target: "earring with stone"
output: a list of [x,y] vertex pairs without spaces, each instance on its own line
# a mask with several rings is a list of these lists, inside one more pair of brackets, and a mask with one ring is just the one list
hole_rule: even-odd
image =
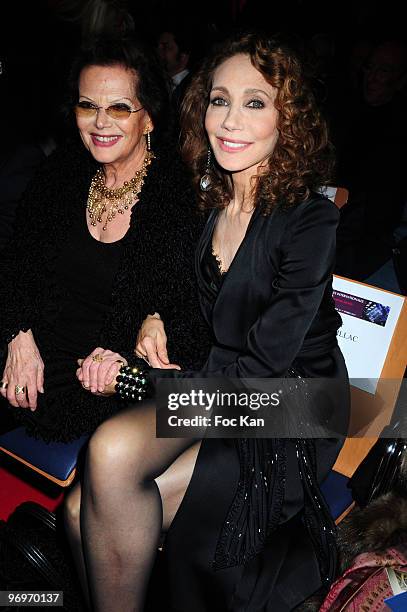
[[211,150],[208,146],[207,160],[205,172],[205,174],[201,177],[200,182],[200,189],[203,191],[209,191],[211,187],[211,183],[212,183],[210,175],[211,163]]
[[146,134],[147,151],[150,152],[151,150],[151,139],[150,132],[149,130]]

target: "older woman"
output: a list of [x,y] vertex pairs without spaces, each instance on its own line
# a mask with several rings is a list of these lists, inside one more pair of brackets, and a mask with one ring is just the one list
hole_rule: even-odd
[[[273,378],[327,379],[321,399],[323,411],[346,425],[349,397],[346,367],[335,336],[341,320],[333,305],[331,284],[338,210],[316,190],[329,179],[332,164],[326,126],[305,81],[300,62],[288,48],[267,37],[253,34],[228,41],[198,72],[184,100],[183,149],[201,192],[201,206],[212,211],[197,248],[196,265],[202,309],[214,332],[214,343],[201,370],[147,369],[122,367],[117,392],[142,397],[146,377],[154,385],[159,376],[193,383],[195,378],[215,379],[215,386],[231,378]],[[342,443],[335,439],[301,439],[298,432],[295,440],[270,438],[204,439],[190,484],[166,539],[164,551],[169,561],[170,583],[167,609],[189,612],[219,611],[288,612],[335,575],[334,526],[318,486],[331,468]],[[117,414],[100,426],[90,441],[83,485],[81,518],[82,536],[94,609],[107,612],[115,609],[141,611],[160,533],[170,514],[167,501],[156,486],[155,478],[172,470],[199,433],[197,428],[184,438],[155,437],[155,403],[145,402]],[[158,350],[163,331],[162,321],[149,319],[142,331],[137,348],[157,368],[161,365]],[[312,435],[301,415],[295,414],[304,436]],[[192,400],[187,411],[194,415]]]
[[[185,367],[201,364],[206,348],[193,277],[193,252],[202,222],[194,211],[194,199],[182,164],[172,148],[163,146],[162,135],[168,119],[165,81],[156,57],[141,44],[125,41],[100,43],[82,53],[76,62],[72,74],[73,105],[78,129],[84,146],[72,144],[54,154],[27,189],[20,209],[16,235],[0,262],[0,333],[5,360],[1,384],[1,394],[30,432],[47,440],[67,440],[93,431],[102,420],[116,411],[121,402],[103,395],[104,386],[115,378],[120,367],[133,352],[138,328],[146,315],[166,317],[168,338],[175,359]],[[81,366],[77,381],[76,372],[79,358]]]

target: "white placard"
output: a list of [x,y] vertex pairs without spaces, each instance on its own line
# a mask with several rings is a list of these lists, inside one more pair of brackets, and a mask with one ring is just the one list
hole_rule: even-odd
[[403,297],[377,288],[371,287],[334,276],[333,283],[335,305],[342,318],[343,324],[338,331],[338,342],[344,356],[348,370],[351,384],[371,393],[375,393],[377,385],[404,301]]
[[333,202],[335,202],[335,199],[337,191],[337,187],[327,186],[323,186],[318,189],[319,193],[320,193],[329,199]]

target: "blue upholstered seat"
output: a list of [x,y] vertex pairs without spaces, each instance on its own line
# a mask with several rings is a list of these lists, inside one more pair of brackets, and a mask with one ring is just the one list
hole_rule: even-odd
[[[22,426],[0,436],[0,449],[62,486],[68,486],[72,481],[79,454],[88,440],[88,436],[84,436],[69,443],[63,443],[53,442],[49,443],[29,437]],[[321,488],[335,521],[352,503],[352,495],[350,490],[347,486],[349,479],[338,472],[332,471],[323,483]]]
[[351,490],[347,486],[349,478],[333,470],[332,470],[321,486],[321,490],[330,509],[332,516],[336,520],[350,507],[353,502]]
[[27,435],[23,427],[19,427],[11,431],[0,435],[0,450],[17,459],[61,486],[68,486],[72,481],[75,473],[75,469],[80,451],[86,443],[90,436],[83,436],[69,443],[65,443],[53,442],[47,443],[42,440],[35,439]]

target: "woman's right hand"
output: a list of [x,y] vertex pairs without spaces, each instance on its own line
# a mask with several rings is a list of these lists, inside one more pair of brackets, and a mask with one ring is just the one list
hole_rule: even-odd
[[[32,333],[30,329],[29,331],[25,332],[20,331],[18,335],[8,344],[8,354],[2,378],[2,381],[8,388],[0,388],[1,395],[14,407],[28,408],[33,412],[37,406],[37,392],[44,393],[43,385],[44,383],[44,364]],[[24,392],[15,393],[19,388],[24,388]]]
[[148,315],[143,322],[138,334],[135,352],[136,355],[146,360],[151,367],[163,369],[182,369],[178,365],[169,363],[167,348],[167,337],[164,328],[164,324],[157,312],[152,315]]

